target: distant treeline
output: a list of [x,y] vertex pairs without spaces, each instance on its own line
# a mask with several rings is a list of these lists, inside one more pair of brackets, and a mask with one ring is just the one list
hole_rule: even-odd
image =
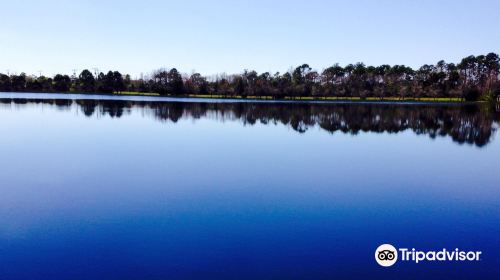
[[469,101],[498,99],[500,95],[499,69],[500,61],[498,54],[490,53],[486,55],[470,56],[464,58],[457,64],[440,61],[435,65],[424,65],[417,70],[404,65],[395,65],[367,66],[362,63],[350,64],[344,67],[336,64],[319,72],[312,69],[308,64],[304,64],[284,73],[260,73],[246,70],[242,73],[230,75],[224,74],[206,78],[197,72],[191,75],[181,74],[176,68],[155,70],[151,75],[137,79],[133,79],[116,71],[110,71],[106,73],[94,73],[84,69],[78,76],[58,74],[53,77],[37,76],[0,74],[0,91],[29,92],[67,92],[100,93],[133,92],[180,96],[185,95],[216,95],[224,97],[270,97],[276,99],[299,97],[345,97],[364,98],[369,97],[382,98],[386,97],[407,98],[462,98]]

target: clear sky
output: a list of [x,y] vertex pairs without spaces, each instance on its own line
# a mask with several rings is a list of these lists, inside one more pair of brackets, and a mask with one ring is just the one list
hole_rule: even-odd
[[500,52],[500,0],[389,0],[325,1],[311,0],[273,1],[269,0],[237,1],[198,1],[190,0],[166,1],[132,0],[112,1],[84,0],[64,1],[47,0],[43,1],[14,1],[0,0],[0,72],[22,72],[49,75],[60,72],[70,74],[73,69],[98,68],[102,71],[113,69],[135,76],[162,67],[177,67],[181,72],[190,73],[194,70],[209,75],[222,72],[238,73],[245,69],[254,69],[258,71],[282,72],[297,64],[308,63],[318,71],[337,62],[343,65],[360,61],[370,65],[386,64],[405,64],[415,67],[443,59],[453,63],[467,55]]

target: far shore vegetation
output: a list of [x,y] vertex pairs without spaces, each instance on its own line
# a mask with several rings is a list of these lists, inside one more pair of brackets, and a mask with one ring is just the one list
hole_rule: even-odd
[[343,67],[337,64],[319,71],[313,69],[306,63],[283,73],[262,73],[246,70],[239,74],[222,74],[206,77],[198,73],[182,74],[176,68],[168,69],[159,69],[147,75],[132,79],[130,75],[123,75],[117,71],[104,72],[84,70],[78,75],[57,74],[53,77],[22,74],[0,73],[0,92],[97,93],[131,95],[252,99],[288,100],[389,101],[444,101],[449,102],[472,101],[500,101],[500,60],[498,54],[490,53],[486,55],[469,56],[462,59],[458,64],[448,63],[442,60],[433,65],[424,65],[416,70],[404,65],[393,65],[367,66],[362,63],[350,64]]

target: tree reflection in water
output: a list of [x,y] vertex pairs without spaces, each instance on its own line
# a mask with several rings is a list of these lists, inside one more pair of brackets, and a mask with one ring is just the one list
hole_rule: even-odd
[[335,104],[317,103],[288,103],[238,102],[162,102],[140,101],[99,100],[21,99],[0,99],[4,106],[14,105],[18,108],[32,104],[47,104],[55,107],[60,110],[69,110],[73,105],[87,117],[106,117],[119,118],[136,110],[140,110],[143,116],[152,118],[161,121],[169,121],[175,123],[183,118],[199,119],[208,118],[221,121],[230,120],[239,120],[245,125],[253,125],[259,122],[263,124],[275,124],[280,123],[289,126],[299,133],[304,133],[312,127],[317,126],[331,133],[339,132],[356,135],[361,132],[396,133],[409,129],[418,134],[428,135],[432,138],[439,136],[450,137],[457,143],[465,143],[481,147],[489,143],[495,130],[500,122],[500,112],[493,107],[471,104],[455,104],[451,105],[433,104],[383,104],[339,103]]

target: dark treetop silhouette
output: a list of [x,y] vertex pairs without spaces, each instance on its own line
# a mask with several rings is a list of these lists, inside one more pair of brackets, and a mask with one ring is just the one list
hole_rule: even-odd
[[259,122],[263,124],[274,124],[281,123],[300,133],[304,133],[311,127],[318,126],[331,133],[338,132],[342,133],[357,134],[361,132],[394,133],[410,130],[417,134],[429,135],[432,139],[438,136],[449,137],[454,141],[461,144],[465,143],[481,147],[488,144],[496,128],[500,123],[500,112],[491,106],[472,104],[456,105],[442,105],[430,104],[417,106],[397,104],[348,104],[268,103],[242,102],[228,103],[206,102],[160,102],[105,100],[35,99],[2,98],[0,102],[0,110],[14,107],[18,109],[28,105],[44,104],[64,110],[75,106],[87,117],[106,117],[119,118],[130,113],[134,110],[141,110],[141,115],[161,121],[167,121],[175,123],[182,118],[198,119],[203,118],[215,118],[223,121],[230,120],[238,120],[247,125],[253,125]]
[[493,52],[486,55],[470,56],[464,58],[457,64],[440,61],[435,65],[424,65],[416,70],[404,65],[396,65],[366,66],[362,63],[350,64],[344,67],[336,64],[319,72],[312,69],[307,63],[283,74],[279,73],[272,74],[267,72],[260,74],[254,71],[245,70],[242,74],[229,75],[223,74],[210,77],[204,77],[198,73],[183,76],[176,68],[169,69],[161,69],[139,79],[131,79],[130,75],[123,75],[117,71],[105,73],[92,73],[88,70],[83,70],[78,77],[58,74],[51,78],[43,76],[29,76],[24,73],[17,75],[0,74],[0,91],[29,92],[53,92],[112,93],[119,92],[156,93],[163,95],[216,95],[224,97],[267,97],[275,99],[301,97],[311,97],[382,98],[386,97],[397,98],[458,98],[469,101],[481,100],[494,100],[500,97],[499,67],[499,56]]

